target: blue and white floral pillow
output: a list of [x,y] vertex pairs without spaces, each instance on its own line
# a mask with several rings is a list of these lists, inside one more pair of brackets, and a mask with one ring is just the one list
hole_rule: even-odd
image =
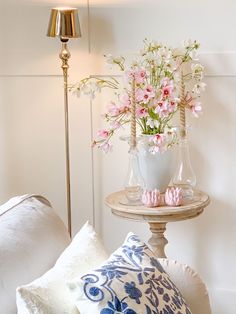
[[69,287],[73,295],[77,307],[81,314],[115,314],[119,313],[130,314],[192,314],[179,291],[165,272],[152,251],[148,248],[146,244],[142,243],[138,237],[132,233],[129,233],[123,245],[115,251],[105,263],[99,268],[69,283]]

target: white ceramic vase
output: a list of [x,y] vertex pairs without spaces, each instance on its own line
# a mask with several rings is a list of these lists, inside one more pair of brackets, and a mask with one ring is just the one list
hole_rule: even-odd
[[162,153],[158,153],[154,154],[150,153],[149,148],[150,150],[149,141],[150,136],[144,134],[138,142],[139,158],[140,170],[144,180],[145,184],[145,189],[150,190],[158,189],[162,194],[166,189],[170,181],[173,174],[173,163],[172,161],[173,157],[173,153],[171,149],[168,150]]

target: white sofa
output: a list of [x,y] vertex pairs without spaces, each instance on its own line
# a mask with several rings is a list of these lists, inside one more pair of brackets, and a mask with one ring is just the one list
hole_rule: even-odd
[[40,276],[53,266],[59,255],[70,242],[70,238],[64,224],[52,209],[50,204],[46,199],[41,196],[31,195],[24,195],[26,196],[15,197],[0,207],[0,314],[16,314],[16,288],[20,285],[29,283],[34,279]]
[[[0,207],[0,314],[14,314],[17,312],[16,305],[16,288],[21,285],[29,283],[44,273],[52,267],[60,254],[70,242],[68,233],[63,223],[53,210],[49,202],[41,196],[33,195],[23,195],[25,196],[15,197]],[[165,269],[182,293],[194,314],[209,314],[211,313],[208,295],[204,284],[196,272],[189,267],[166,259],[159,259]]]

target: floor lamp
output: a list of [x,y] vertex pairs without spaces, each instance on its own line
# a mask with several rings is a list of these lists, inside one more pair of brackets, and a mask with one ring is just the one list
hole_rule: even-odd
[[60,8],[52,8],[50,18],[48,29],[47,36],[52,37],[59,37],[62,44],[62,49],[59,55],[62,62],[62,66],[64,82],[64,100],[65,122],[65,138],[66,160],[66,170],[67,204],[67,211],[68,229],[70,236],[72,235],[71,220],[71,199],[70,176],[70,167],[69,144],[69,136],[68,113],[68,67],[69,69],[68,61],[70,57],[70,53],[67,47],[67,43],[70,38],[76,38],[81,37],[80,25],[78,15],[78,10],[74,8],[69,8],[64,7]]

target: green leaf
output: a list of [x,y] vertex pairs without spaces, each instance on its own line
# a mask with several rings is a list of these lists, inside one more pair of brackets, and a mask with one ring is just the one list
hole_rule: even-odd
[[154,109],[148,109],[149,116],[154,120],[158,120],[158,115],[152,110]]

